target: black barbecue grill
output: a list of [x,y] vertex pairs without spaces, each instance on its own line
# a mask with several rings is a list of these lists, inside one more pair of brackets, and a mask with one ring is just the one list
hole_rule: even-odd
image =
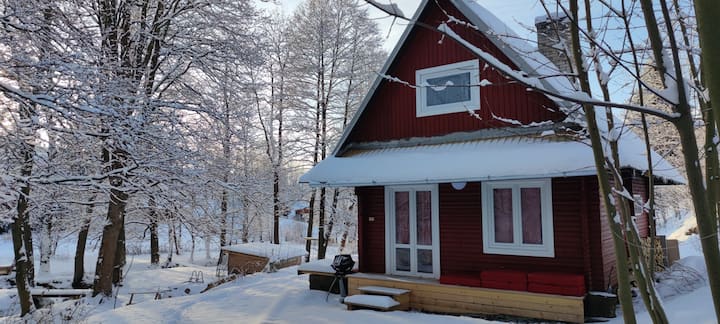
[[349,254],[343,254],[339,255],[336,255],[331,266],[336,272],[335,275],[338,276],[344,276],[352,272],[355,262]]
[[331,266],[335,272],[335,277],[326,297],[326,300],[335,283],[335,282],[339,282],[340,292],[340,302],[342,303],[347,294],[345,283],[345,276],[351,273],[354,266],[355,262],[349,254],[341,254],[335,256]]

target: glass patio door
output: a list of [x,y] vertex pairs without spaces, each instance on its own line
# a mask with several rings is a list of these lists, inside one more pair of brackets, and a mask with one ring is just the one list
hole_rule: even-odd
[[437,277],[439,273],[439,242],[437,196],[437,186],[420,186],[418,187],[397,187],[387,189],[388,233],[387,261],[388,267],[388,272],[392,274],[413,275],[424,277]]

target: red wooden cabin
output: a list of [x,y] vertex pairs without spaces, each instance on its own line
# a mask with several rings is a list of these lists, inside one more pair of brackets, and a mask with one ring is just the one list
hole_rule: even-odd
[[[571,105],[511,82],[463,47],[436,32],[416,25],[407,29],[386,64],[377,79],[333,153],[301,178],[301,182],[316,186],[355,187],[358,198],[359,273],[350,278],[351,294],[359,285],[372,284],[411,290],[410,306],[417,309],[455,313],[499,313],[571,321],[582,321],[582,309],[575,311],[587,290],[605,291],[615,283],[615,260],[607,219],[602,212],[592,153],[587,140],[577,137],[578,121],[583,119]],[[458,35],[510,67],[531,76],[553,74],[554,65],[536,51],[529,53],[526,45],[511,36],[509,28],[473,0],[423,1],[414,18],[433,27],[446,22]],[[646,201],[648,181],[642,174],[647,168],[643,142],[632,133],[624,133],[620,140],[621,160],[629,192]],[[654,174],[660,184],[684,181],[674,168],[654,153]],[[541,86],[550,91],[566,91],[573,87],[564,76],[538,79]],[[636,215],[643,236],[647,233],[647,215]],[[452,23],[449,16],[471,23],[472,27]],[[392,81],[390,77],[401,79],[418,87]],[[550,295],[566,297],[551,301]]]

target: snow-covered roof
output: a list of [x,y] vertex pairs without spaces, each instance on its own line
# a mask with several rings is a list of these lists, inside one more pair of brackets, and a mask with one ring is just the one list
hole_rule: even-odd
[[[536,137],[509,137],[440,144],[350,151],[342,157],[328,157],[300,178],[301,182],[319,186],[359,186],[434,183],[541,178],[592,175],[596,174],[592,150],[587,141],[574,141],[564,140],[556,136]],[[639,138],[630,132],[622,135],[619,146],[622,167],[628,167],[643,171],[647,169],[647,159]],[[653,152],[654,169],[654,176],[674,182],[683,183],[684,179],[669,163]]]
[[277,244],[273,244],[264,242],[262,243],[249,243],[226,246],[222,247],[222,250],[226,251],[239,253],[262,257],[268,258],[270,262],[272,262],[301,256],[305,256],[306,252],[303,248],[297,245]]

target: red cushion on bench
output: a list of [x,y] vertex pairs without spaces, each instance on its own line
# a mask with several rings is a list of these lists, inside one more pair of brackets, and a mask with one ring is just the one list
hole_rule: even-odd
[[584,276],[579,274],[574,274],[550,272],[532,272],[527,275],[528,281],[528,291],[542,293],[578,296],[583,296],[585,293],[585,285]]
[[483,281],[487,280],[492,281],[521,282],[527,282],[527,273],[522,271],[508,270],[486,270],[481,272],[481,278]]
[[558,285],[562,286],[575,285],[584,285],[584,276],[580,274],[573,274],[553,272],[529,272],[527,275],[527,279],[529,283],[537,283],[551,285]]
[[482,287],[487,288],[506,290],[527,291],[527,282],[513,282],[491,281],[482,281]]
[[469,274],[451,274],[441,275],[439,282],[442,284],[459,285],[464,286],[477,287],[481,287],[481,280],[479,274],[473,274],[467,273]]
[[481,279],[482,287],[495,289],[516,290],[523,291],[527,290],[527,273],[522,271],[506,270],[486,270],[481,273]]
[[528,283],[527,291],[531,292],[540,293],[560,295],[573,296],[578,296],[580,297],[585,295],[585,286],[566,286],[550,285],[535,283]]

